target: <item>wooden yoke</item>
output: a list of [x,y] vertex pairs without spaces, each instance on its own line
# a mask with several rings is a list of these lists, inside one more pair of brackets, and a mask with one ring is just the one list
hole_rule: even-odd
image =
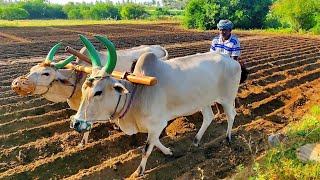
[[[140,75],[136,75],[124,72],[113,71],[111,75],[113,77],[117,79],[121,79],[123,78],[133,83],[141,84],[145,85],[152,86],[157,84],[157,79],[154,77]],[[73,69],[77,71],[80,71],[85,72],[91,75],[92,69],[93,68],[79,65],[75,65],[75,64],[70,63],[66,65],[65,68],[69,69]],[[85,61],[91,64],[91,62],[90,58],[78,52],[70,47],[67,47],[66,50],[68,52]],[[87,61],[88,59],[89,61],[89,62]]]

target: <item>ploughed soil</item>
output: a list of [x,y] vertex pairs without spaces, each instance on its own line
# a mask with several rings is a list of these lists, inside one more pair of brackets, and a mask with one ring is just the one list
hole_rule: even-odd
[[[181,29],[178,24],[156,24],[152,25],[109,25],[13,28],[9,27],[0,28],[0,139],[0,179],[7,179],[123,179],[128,177],[134,172],[141,160],[141,153],[147,134],[138,134],[134,137],[126,135],[119,130],[115,130],[110,123],[97,124],[90,134],[89,143],[82,147],[78,146],[82,136],[69,128],[69,117],[76,113],[65,103],[53,103],[40,96],[29,96],[21,97],[14,93],[10,87],[12,80],[19,76],[27,73],[32,66],[45,59],[46,55],[53,45],[60,41],[66,46],[70,46],[78,50],[82,47],[77,34],[86,35],[99,50],[103,46],[94,39],[92,35],[102,35],[111,39],[118,49],[123,49],[146,44],[160,44],[167,48],[170,58],[184,56],[208,51],[211,39],[216,35],[218,31],[208,31],[202,32]],[[154,149],[148,160],[145,175],[140,179],[221,179],[233,176],[236,172],[236,167],[240,165],[249,166],[254,160],[263,156],[265,151],[268,147],[266,141],[268,134],[279,131],[290,122],[299,120],[308,110],[311,105],[319,102],[320,80],[320,40],[306,36],[276,35],[254,34],[247,31],[234,31],[241,42],[242,52],[241,59],[245,60],[250,74],[247,81],[240,86],[238,95],[241,105],[237,110],[237,114],[233,128],[232,143],[226,143],[225,138],[227,123],[225,115],[217,115],[203,137],[200,147],[196,148],[191,145],[192,141],[202,122],[202,116],[199,112],[190,116],[178,118],[170,123],[161,136],[161,142],[174,150],[174,156],[170,157],[163,155],[158,149]],[[57,54],[57,59],[67,56],[62,47]]]

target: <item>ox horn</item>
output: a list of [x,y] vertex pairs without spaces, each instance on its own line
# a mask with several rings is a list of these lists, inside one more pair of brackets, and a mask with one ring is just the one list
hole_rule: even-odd
[[72,55],[70,56],[65,60],[61,62],[57,63],[54,64],[54,65],[57,69],[61,69],[62,68],[75,59],[75,57],[76,56]]
[[109,54],[108,59],[108,61],[107,61],[105,66],[103,68],[107,73],[111,74],[113,71],[116,65],[117,59],[116,49],[115,48],[112,42],[106,38],[101,36],[95,36],[95,38],[96,38],[104,44],[107,49]]
[[53,48],[52,46],[52,48],[49,52],[46,58],[46,60],[50,60],[48,61],[52,62],[54,56],[60,46],[61,46],[62,42],[57,43]]
[[96,50],[89,40],[82,35],[79,35],[81,40],[87,49],[89,53],[91,61],[92,61],[92,65],[93,67],[97,67],[97,66],[101,67],[101,62],[98,54]]

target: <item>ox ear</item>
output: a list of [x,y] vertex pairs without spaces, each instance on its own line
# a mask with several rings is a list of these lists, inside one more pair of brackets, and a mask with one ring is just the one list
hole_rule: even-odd
[[64,84],[66,86],[74,86],[69,80],[65,79],[59,79],[61,78],[58,79],[60,83]]
[[114,90],[121,95],[124,95],[129,93],[129,91],[120,83],[115,83],[113,86]]
[[74,84],[72,84],[69,80],[59,73],[57,73],[57,80],[62,84],[66,86],[74,86]]

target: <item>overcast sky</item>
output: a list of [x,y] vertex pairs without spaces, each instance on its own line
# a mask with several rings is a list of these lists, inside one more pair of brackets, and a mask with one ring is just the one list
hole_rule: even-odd
[[[52,3],[55,4],[59,4],[63,5],[69,2],[80,2],[78,3],[85,2],[87,3],[96,2],[96,0],[49,0],[51,4]],[[152,0],[134,0],[132,1],[138,3],[143,2],[147,2]],[[114,3],[121,1],[122,3],[122,0],[110,0]],[[104,2],[103,0],[101,1]]]

